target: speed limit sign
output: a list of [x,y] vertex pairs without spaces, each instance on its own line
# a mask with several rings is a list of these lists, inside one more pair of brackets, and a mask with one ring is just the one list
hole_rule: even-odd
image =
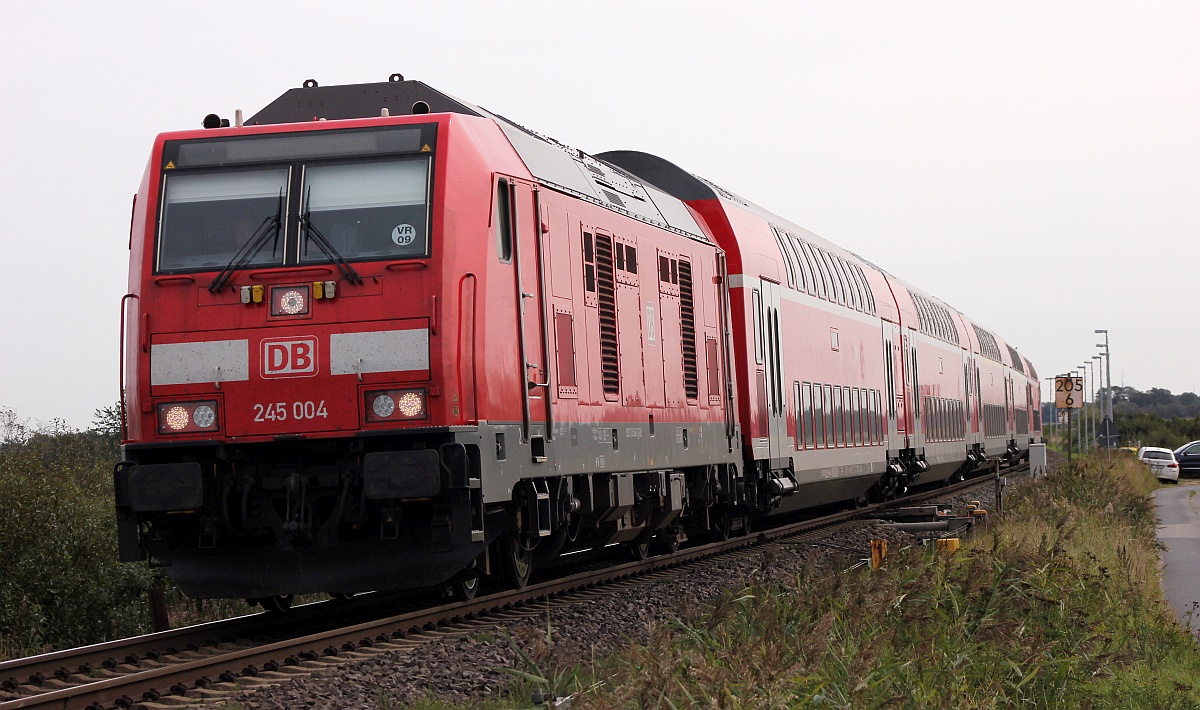
[[1069,409],[1082,408],[1084,403],[1084,377],[1060,376],[1055,378],[1055,409]]

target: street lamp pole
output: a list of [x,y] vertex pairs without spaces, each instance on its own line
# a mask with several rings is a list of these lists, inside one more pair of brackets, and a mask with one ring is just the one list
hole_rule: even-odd
[[[1111,357],[1109,347],[1109,335],[1107,329],[1096,329],[1095,334],[1103,334],[1105,339],[1103,344],[1097,344],[1097,348],[1102,347],[1104,350],[1102,354],[1105,359],[1106,390],[1107,400],[1107,411],[1105,415],[1108,425],[1105,429],[1108,433],[1115,425],[1115,421],[1113,411],[1113,395],[1111,377]],[[1111,436],[1107,436],[1104,444],[1107,448],[1111,448],[1115,442],[1112,440]]]
[[[1055,377],[1048,377],[1043,378],[1051,383],[1049,390],[1052,396],[1051,405],[1052,403],[1052,413],[1053,417],[1050,423],[1051,428],[1050,431],[1052,444],[1055,440],[1053,435],[1058,432],[1058,416],[1056,404],[1056,399],[1052,397],[1054,393],[1053,384]],[[1039,401],[1039,417],[1041,405]],[[1043,421],[1043,430],[1045,424]]]
[[1092,437],[1093,449],[1098,446],[1096,423],[1097,386],[1095,376],[1094,362],[1090,359],[1087,362],[1092,378],[1092,385],[1091,389],[1092,397],[1092,403],[1090,421],[1092,429]]
[[1091,449],[1088,428],[1087,402],[1089,389],[1088,388],[1088,367],[1080,364],[1079,368],[1084,381],[1084,389],[1082,396],[1081,420],[1080,424],[1082,431],[1082,451],[1088,451]]
[[[1082,438],[1084,438],[1084,429],[1080,428],[1079,423],[1085,418],[1080,416],[1074,416],[1075,412],[1073,409],[1071,415],[1075,421],[1075,431],[1071,433],[1075,439],[1075,449],[1079,449],[1079,455],[1084,457],[1084,443],[1082,443]],[[1078,377],[1073,369],[1070,373],[1070,377]]]

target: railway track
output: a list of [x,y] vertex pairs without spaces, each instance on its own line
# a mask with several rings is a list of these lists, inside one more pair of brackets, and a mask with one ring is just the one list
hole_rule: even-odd
[[896,500],[789,524],[640,561],[573,574],[464,602],[409,609],[400,613],[380,614],[380,608],[407,602],[371,595],[341,603],[323,602],[299,607],[284,615],[258,614],[0,663],[0,710],[23,708],[127,708],[142,704],[173,704],[229,695],[212,687],[235,682],[244,688],[277,682],[336,665],[421,643],[423,638],[468,633],[474,629],[538,613],[544,607],[533,602],[597,593],[597,587],[643,577],[675,574],[675,568],[738,551],[765,542],[787,540],[822,533],[895,507],[949,496],[996,483],[986,475],[954,485],[918,492]]

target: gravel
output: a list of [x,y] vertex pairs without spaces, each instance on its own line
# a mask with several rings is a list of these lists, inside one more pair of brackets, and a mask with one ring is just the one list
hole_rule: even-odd
[[[649,581],[629,581],[572,603],[555,601],[523,618],[501,622],[494,620],[422,643],[413,638],[399,642],[404,648],[380,651],[371,657],[340,662],[335,666],[229,697],[213,706],[235,703],[250,710],[318,707],[378,710],[430,698],[469,704],[492,698],[515,679],[501,668],[528,670],[511,645],[515,642],[542,668],[569,667],[618,652],[630,644],[646,641],[649,627],[678,618],[688,609],[705,607],[724,590],[744,587],[752,578],[781,583],[792,583],[815,549],[832,566],[849,567],[864,558],[870,539],[888,538],[890,549],[916,543],[917,536],[870,522],[833,532],[814,543],[780,545],[770,554],[760,550],[715,559],[704,566],[671,571]],[[988,486],[965,495],[938,501],[962,511],[967,501],[977,500],[989,511],[994,503],[994,487]]]

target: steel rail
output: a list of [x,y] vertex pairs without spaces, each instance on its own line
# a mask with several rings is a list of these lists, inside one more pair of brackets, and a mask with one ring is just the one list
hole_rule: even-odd
[[[760,544],[835,527],[901,505],[952,495],[992,483],[994,478],[985,476],[876,504],[764,530],[655,557],[537,583],[518,590],[501,591],[472,601],[436,606],[284,640],[173,663],[0,702],[0,710],[55,708],[96,708],[158,700],[161,696],[184,693],[194,687],[209,687],[212,677],[228,680],[316,660],[429,631],[506,612],[535,613],[536,602],[675,567]],[[134,654],[130,649],[160,648],[163,642],[208,635],[228,622],[247,622],[263,615],[254,615],[33,657],[0,663],[0,669],[63,667],[64,661],[85,657],[111,656],[115,649]],[[296,618],[290,615],[269,617],[278,624],[295,624]]]

